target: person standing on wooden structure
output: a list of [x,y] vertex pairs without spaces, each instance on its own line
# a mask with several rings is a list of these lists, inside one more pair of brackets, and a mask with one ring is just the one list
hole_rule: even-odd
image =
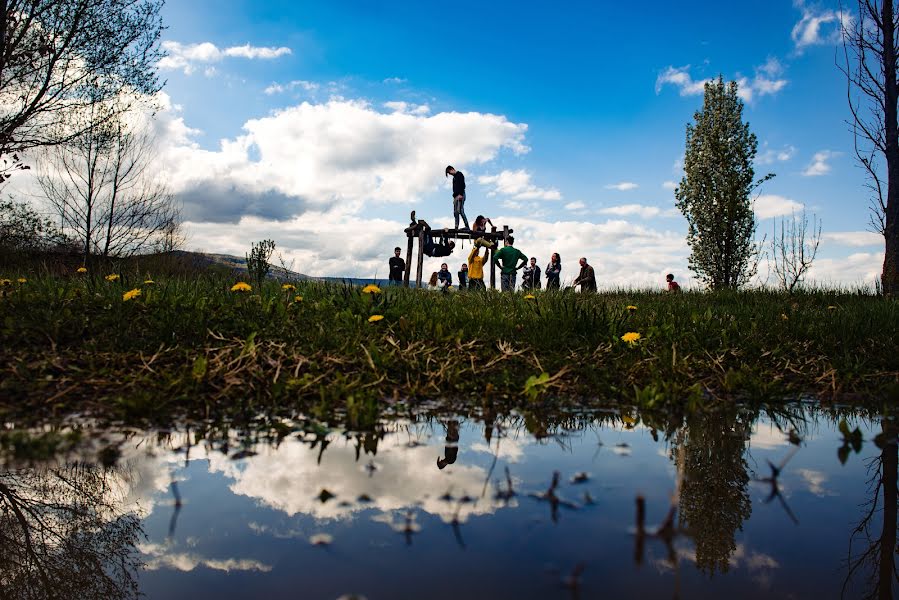
[[466,197],[465,192],[466,185],[463,173],[451,166],[447,166],[445,172],[445,176],[453,175],[453,207],[455,222],[455,229],[459,230],[459,220],[461,215],[466,230],[470,230],[470,226],[464,211],[464,205]]
[[405,261],[400,257],[401,251],[401,247],[396,247],[394,250],[394,256],[389,259],[389,284],[398,286],[402,285],[404,272],[405,272]]
[[[501,291],[515,291],[517,275],[517,270],[521,269],[527,264],[528,260],[527,256],[517,249],[513,247],[514,239],[512,236],[507,236],[504,241],[505,246],[494,254],[493,263],[501,267]],[[521,264],[517,264],[519,260]]]
[[582,257],[579,261],[581,268],[580,273],[573,283],[573,285],[581,285],[581,292],[597,292],[597,286],[594,268],[588,264],[586,257]]

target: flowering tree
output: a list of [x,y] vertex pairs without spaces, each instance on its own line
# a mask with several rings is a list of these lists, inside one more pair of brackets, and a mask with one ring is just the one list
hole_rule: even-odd
[[743,104],[737,94],[738,88],[736,82],[725,83],[721,77],[716,81],[706,83],[703,108],[694,114],[694,123],[687,125],[684,176],[675,191],[676,204],[689,222],[687,241],[691,251],[689,266],[699,279],[713,289],[740,287],[755,275],[758,259],[758,248],[754,241],[756,222],[750,195],[761,183],[774,176],[770,174],[758,182],[754,182],[753,160],[757,150],[757,138],[742,119]]

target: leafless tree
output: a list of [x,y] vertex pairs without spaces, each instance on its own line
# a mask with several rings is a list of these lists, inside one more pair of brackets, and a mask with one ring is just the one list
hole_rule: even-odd
[[179,212],[164,181],[152,172],[154,139],[148,126],[127,124],[121,117],[110,119],[108,114],[118,110],[98,101],[89,113],[93,124],[69,142],[47,149],[40,163],[38,181],[44,194],[60,220],[62,228],[82,242],[86,262],[91,254],[120,257],[155,249],[160,245],[173,245],[180,239]]
[[[163,0],[0,0],[0,160],[0,181],[20,162],[14,155],[30,148],[57,144],[81,134],[86,123],[71,120],[72,115],[89,109],[94,102],[119,97],[125,92],[134,95],[151,95],[161,89],[155,66],[163,55],[158,45],[162,27],[160,12]],[[124,111],[128,106],[118,105]]]
[[871,227],[885,237],[885,256],[881,279],[884,292],[890,295],[899,294],[899,123],[896,118],[899,111],[899,64],[899,42],[896,30],[899,16],[892,0],[857,0],[857,15],[843,14],[842,23],[844,62],[838,66],[847,79],[847,95],[852,118],[850,122],[855,138],[856,157],[868,176],[868,186],[872,193],[871,206]]
[[794,213],[790,216],[789,220],[782,218],[779,225],[775,219],[773,235],[770,244],[774,272],[779,284],[785,291],[792,293],[797,286],[801,285],[802,280],[812,265],[817,253],[821,236],[821,222],[812,214],[811,229],[809,231],[809,220],[805,209],[799,217]]

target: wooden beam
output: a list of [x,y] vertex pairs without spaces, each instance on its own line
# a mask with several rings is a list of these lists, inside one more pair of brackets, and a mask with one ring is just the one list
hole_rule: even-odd
[[[494,248],[490,248],[489,251],[490,273],[490,287],[495,290],[496,271],[494,261]],[[494,225],[491,229],[491,237],[496,235],[496,228]]]
[[411,265],[413,248],[414,244],[414,238],[410,235],[408,237],[406,257],[405,264],[405,270],[404,275],[403,286],[407,288],[409,287],[409,282],[411,270]]
[[423,259],[423,253],[425,232],[422,228],[418,235],[419,244],[417,258],[417,271],[416,284],[419,289],[422,283]]

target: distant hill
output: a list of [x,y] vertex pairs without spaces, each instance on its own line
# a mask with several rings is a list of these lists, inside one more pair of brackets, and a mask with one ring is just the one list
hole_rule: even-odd
[[[199,267],[216,265],[228,268],[238,273],[247,273],[248,271],[245,257],[239,257],[230,255],[185,251],[176,251],[177,255]],[[269,277],[274,279],[299,281],[304,280],[338,282],[344,282],[354,285],[364,285],[372,283],[383,286],[387,284],[388,280],[377,278],[324,277],[316,277],[289,270],[273,263]]]

